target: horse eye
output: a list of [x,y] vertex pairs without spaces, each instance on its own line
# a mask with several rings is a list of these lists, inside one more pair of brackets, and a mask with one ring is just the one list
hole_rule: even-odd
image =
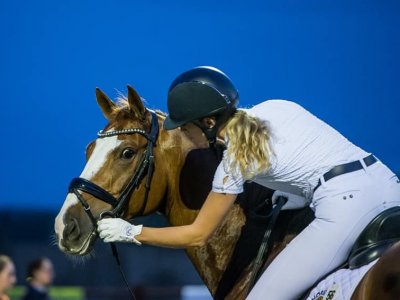
[[121,158],[124,159],[128,160],[133,158],[135,154],[135,151],[131,148],[128,148],[124,149],[121,155]]

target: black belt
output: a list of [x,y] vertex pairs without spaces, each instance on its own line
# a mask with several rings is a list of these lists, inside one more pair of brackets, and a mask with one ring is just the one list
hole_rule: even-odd
[[[329,171],[322,175],[325,181],[325,182],[337,176],[356,171],[363,169],[363,166],[361,162],[357,160],[352,162],[336,166]],[[363,159],[364,162],[367,167],[373,164],[378,161],[376,157],[371,154]],[[314,189],[314,193],[317,188],[321,186],[321,180],[319,179],[317,184],[315,188]]]

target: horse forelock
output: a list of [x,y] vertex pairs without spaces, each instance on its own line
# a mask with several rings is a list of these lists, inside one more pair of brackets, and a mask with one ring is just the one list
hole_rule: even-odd
[[149,129],[151,122],[148,117],[142,120],[138,118],[135,114],[133,110],[131,110],[127,101],[121,98],[117,103],[118,104],[113,110],[111,118],[108,125],[106,126],[105,131],[112,127],[115,130],[119,130],[125,128],[129,125],[133,125],[138,128],[141,128],[147,130]]
[[[117,97],[116,104],[117,104],[113,109],[112,116],[109,122],[105,129],[107,130],[112,127],[116,130],[124,129],[127,125],[127,123],[133,123],[138,128],[142,128],[148,131],[150,130],[151,123],[151,119],[148,112],[143,119],[140,119],[136,116],[134,111],[130,108],[127,97],[121,94]],[[161,121],[165,119],[166,114],[160,110],[154,110],[157,116]],[[144,103],[145,101],[143,98],[142,100]],[[162,126],[159,127],[162,128]]]

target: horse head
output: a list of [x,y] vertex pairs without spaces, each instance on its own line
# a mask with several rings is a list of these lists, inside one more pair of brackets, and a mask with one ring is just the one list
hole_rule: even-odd
[[[59,248],[64,252],[75,255],[84,255],[90,252],[96,239],[96,221],[108,214],[128,219],[138,215],[146,215],[158,210],[162,205],[166,197],[168,182],[176,177],[172,173],[176,168],[177,162],[176,158],[180,148],[174,142],[174,133],[162,130],[163,115],[146,109],[141,98],[133,88],[128,85],[128,97],[121,100],[118,104],[109,99],[100,89],[96,89],[96,95],[97,101],[108,123],[104,129],[98,133],[98,138],[89,144],[86,150],[87,162],[79,178],[73,180],[66,198],[55,222],[55,227]],[[122,198],[126,203],[120,203]]]

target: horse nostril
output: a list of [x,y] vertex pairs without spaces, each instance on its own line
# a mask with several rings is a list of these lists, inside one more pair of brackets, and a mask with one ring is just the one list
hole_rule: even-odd
[[64,229],[63,236],[64,239],[71,241],[79,239],[80,235],[80,231],[79,227],[78,222],[75,218],[70,218],[67,223],[67,224]]

